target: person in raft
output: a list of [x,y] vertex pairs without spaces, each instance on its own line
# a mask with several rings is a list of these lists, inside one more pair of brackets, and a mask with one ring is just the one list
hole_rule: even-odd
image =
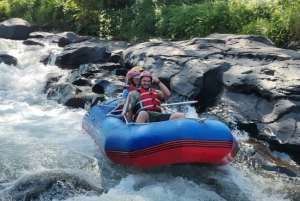
[[130,92],[131,91],[136,90],[139,86],[139,77],[140,73],[144,71],[144,69],[143,68],[139,66],[134,66],[126,75],[126,87],[124,87],[122,94],[122,102],[117,106],[122,107],[123,107]]
[[[158,78],[154,77],[151,73],[147,71],[143,71],[140,75],[140,87],[136,90],[131,92],[131,99],[129,108],[133,111],[134,117],[136,123],[142,123],[157,122],[164,121],[181,118],[185,118],[185,114],[177,112],[170,114],[166,114],[162,113],[161,108],[161,101],[168,98],[171,94],[169,90]],[[152,82],[156,82],[161,90],[156,90],[150,87]]]
[[[139,88],[139,76],[141,71],[142,73],[143,69],[143,68],[139,66],[134,66],[126,75],[126,82],[127,86],[123,89],[122,98],[122,102],[119,104],[118,105],[119,107],[123,107],[130,92],[131,91],[135,90]],[[126,115],[127,120],[130,122],[132,122],[133,115],[132,111],[128,111],[128,112]]]

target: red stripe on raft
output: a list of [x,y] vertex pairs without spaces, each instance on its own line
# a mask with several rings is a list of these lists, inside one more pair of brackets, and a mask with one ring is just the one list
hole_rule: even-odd
[[216,165],[225,165],[231,162],[234,158],[237,153],[237,149],[235,147],[233,142],[223,141],[211,141],[189,140],[179,140],[157,145],[143,149],[130,152],[112,151],[106,151],[108,158],[114,162],[117,163],[139,167],[151,167],[182,163],[210,163]]
[[179,140],[175,141],[167,142],[165,143],[156,145],[142,149],[130,152],[114,151],[110,151],[106,150],[106,153],[109,157],[109,155],[113,156],[126,157],[133,158],[161,151],[168,149],[174,148],[185,147],[209,147],[214,148],[212,147],[221,148],[226,148],[231,149],[233,146],[233,142],[227,141],[214,141],[194,140]]

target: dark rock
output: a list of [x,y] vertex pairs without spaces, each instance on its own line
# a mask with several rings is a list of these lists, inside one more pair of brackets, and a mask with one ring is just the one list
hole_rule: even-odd
[[118,63],[120,62],[121,58],[122,51],[118,50],[117,51],[113,51],[111,54],[109,59],[108,60],[109,62]]
[[12,18],[10,19],[0,23],[0,38],[12,39],[17,40],[24,40],[28,39],[29,35],[31,31],[30,24],[26,21],[22,19],[18,18]]
[[300,41],[291,41],[289,42],[285,44],[284,44],[282,48],[285,49],[287,49],[296,50],[300,48]]
[[119,76],[126,76],[126,75],[128,71],[129,70],[123,69],[118,68],[117,70],[116,68],[116,75]]
[[98,62],[94,65],[92,65],[98,69],[104,70],[113,71],[117,69],[121,68],[120,64],[113,63],[109,62]]
[[47,94],[47,98],[52,100],[56,100],[57,102],[61,104],[65,104],[68,100],[75,98],[78,98],[78,93],[82,92],[81,91],[80,89],[75,86],[71,84],[66,82],[63,82],[53,86],[52,89],[48,90]]
[[57,86],[57,82],[59,81],[62,76],[63,75],[60,75],[55,73],[51,73],[47,75],[46,78],[46,83],[44,89],[44,93],[46,93],[50,90],[55,88]]
[[82,98],[71,98],[67,100],[64,104],[64,105],[69,106],[75,108],[83,108],[84,110],[85,106],[85,102],[87,102]]
[[92,91],[95,93],[99,94],[103,94],[105,93],[105,89],[110,83],[110,82],[106,80],[102,80],[98,82],[92,87]]
[[[272,171],[287,175],[287,176],[292,177],[297,177],[298,175],[298,173],[294,170],[288,167],[282,167],[278,165],[270,163],[267,159],[260,154],[257,154],[256,152],[255,156],[261,168],[268,171]],[[267,152],[266,150],[265,152]]]
[[[54,200],[59,199],[66,199],[70,196],[83,189],[89,191],[93,191],[100,195],[103,191],[101,183],[95,179],[88,175],[83,174],[79,176],[77,172],[73,173],[69,171],[59,170],[50,170],[48,171],[41,171],[37,173],[33,174],[28,174],[15,182],[13,184],[8,190],[1,192],[1,198],[6,198],[3,200],[35,200],[41,196],[46,192],[48,192],[48,196],[47,199],[53,198]],[[54,189],[60,189],[59,193]]]
[[103,96],[99,96],[101,97],[98,97],[93,100],[92,101],[90,108],[96,105],[97,103],[105,101],[107,99]]
[[36,45],[44,47],[45,45],[39,42],[34,41],[30,40],[27,40],[23,41],[23,44],[26,45]]
[[30,27],[30,33],[33,32],[35,32],[40,30],[40,26],[36,24],[31,24]]
[[39,61],[45,65],[48,65],[50,61],[51,57],[51,55],[49,55],[44,58]]
[[72,41],[71,41],[66,38],[60,38],[58,42],[58,46],[60,47],[64,47],[72,43]]
[[53,39],[58,38],[58,46],[60,47],[64,47],[72,43],[79,43],[90,39],[92,37],[84,37],[78,36],[74,33],[72,32],[62,32],[64,33],[56,34],[53,38]]
[[54,64],[62,68],[72,69],[76,69],[77,68],[82,64],[99,62],[100,61],[108,61],[110,54],[106,52],[106,47],[104,46],[88,42],[83,42],[85,43],[74,44],[70,44],[72,45],[66,47],[61,54],[57,55],[57,58]]
[[12,65],[16,66],[17,64],[17,59],[15,57],[5,54],[0,54],[0,63],[2,62],[8,65]]
[[48,32],[50,32],[53,28],[53,26],[51,24],[47,23],[45,25],[44,23],[41,27],[41,31]]
[[40,32],[34,32],[30,33],[29,38],[46,38],[54,35],[54,34],[47,32],[42,32],[38,31]]
[[78,86],[90,86],[91,84],[91,82],[89,80],[78,77],[78,78],[73,81],[72,84]]

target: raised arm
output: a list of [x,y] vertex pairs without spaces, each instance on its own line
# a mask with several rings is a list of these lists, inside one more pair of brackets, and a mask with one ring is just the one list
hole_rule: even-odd
[[162,97],[160,98],[165,99],[166,99],[170,97],[171,95],[170,91],[169,90],[157,77],[153,77],[153,82],[156,82],[157,83],[159,87],[162,92]]

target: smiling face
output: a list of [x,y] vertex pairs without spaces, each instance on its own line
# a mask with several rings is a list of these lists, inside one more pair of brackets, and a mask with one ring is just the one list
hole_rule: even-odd
[[135,85],[138,85],[140,80],[139,77],[137,78],[132,78],[133,81]]
[[151,78],[149,77],[142,77],[140,84],[141,87],[145,89],[149,89],[151,85]]

